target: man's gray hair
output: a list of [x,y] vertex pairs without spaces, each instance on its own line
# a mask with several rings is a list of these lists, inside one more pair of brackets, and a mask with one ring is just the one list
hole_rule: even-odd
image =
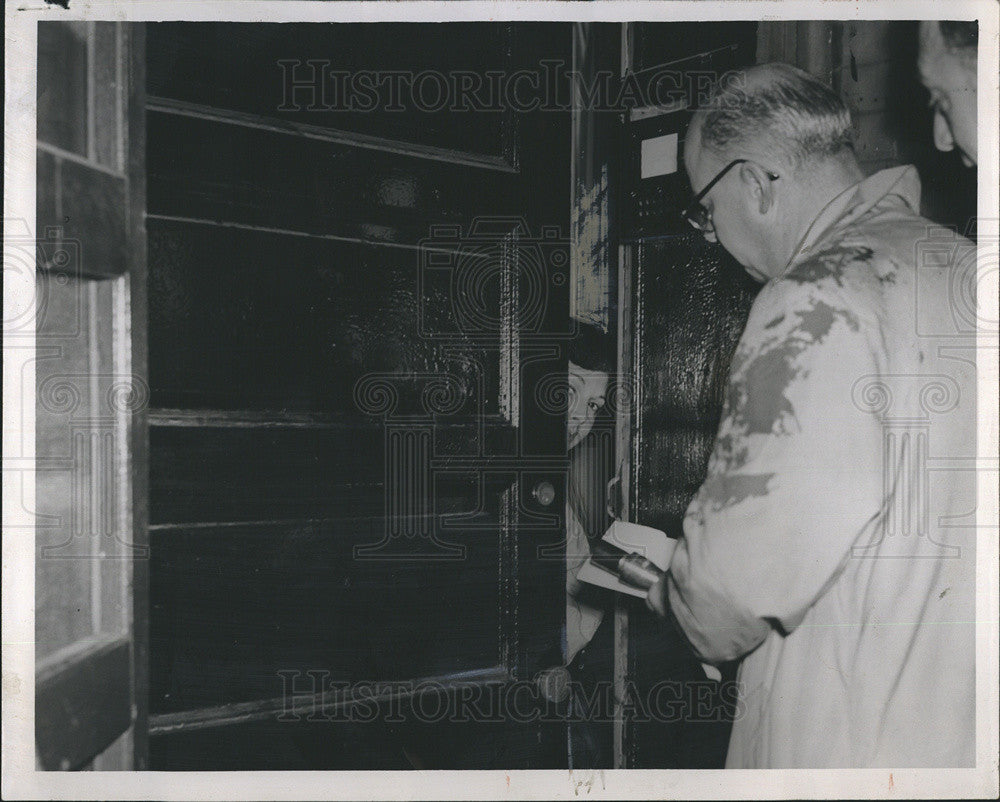
[[729,74],[717,85],[708,102],[701,110],[704,115],[701,131],[702,145],[729,159],[746,156],[748,152],[779,152],[796,168],[804,162],[831,157],[853,148],[853,133],[850,112],[841,98],[828,86],[804,71],[787,64],[772,63]]

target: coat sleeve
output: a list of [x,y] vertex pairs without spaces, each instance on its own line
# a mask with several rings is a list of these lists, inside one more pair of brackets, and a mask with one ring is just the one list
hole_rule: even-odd
[[733,361],[722,418],[707,478],[686,512],[684,534],[671,560],[667,588],[672,615],[702,659],[717,662],[738,658],[755,648],[773,628],[786,634],[795,629],[818,597],[835,581],[852,552],[852,546],[876,525],[882,504],[882,432],[877,418],[857,404],[852,392],[860,379],[877,373],[877,358],[866,334],[872,328],[838,292],[811,283],[782,280],[770,283],[757,298]]

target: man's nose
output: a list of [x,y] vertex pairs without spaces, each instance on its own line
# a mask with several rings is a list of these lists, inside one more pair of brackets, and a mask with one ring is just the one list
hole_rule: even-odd
[[950,126],[947,120],[940,111],[935,111],[933,126],[934,144],[937,149],[945,152],[953,150],[955,145]]

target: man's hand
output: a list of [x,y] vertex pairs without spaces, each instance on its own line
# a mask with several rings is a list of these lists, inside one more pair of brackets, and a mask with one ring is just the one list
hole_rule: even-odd
[[649,588],[646,597],[646,603],[648,608],[665,619],[668,615],[667,578],[667,574],[663,574],[665,575]]

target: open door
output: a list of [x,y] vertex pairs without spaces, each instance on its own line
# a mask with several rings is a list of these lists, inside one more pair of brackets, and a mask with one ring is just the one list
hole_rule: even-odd
[[144,218],[144,53],[141,27],[109,22],[53,22],[38,23],[37,212],[34,246],[37,254],[36,385],[36,757],[40,769],[144,769],[147,697],[145,640],[146,562],[145,404],[149,397],[145,374],[144,301],[145,263]]
[[[538,73],[543,59],[569,59],[568,24],[170,24],[147,26],[148,94],[151,627],[151,765],[153,769],[537,768],[566,764],[565,722],[542,719],[547,703],[534,681],[537,671],[559,664],[565,593],[566,343],[569,337],[569,113],[561,109],[516,108],[511,82],[520,68]],[[465,108],[446,99],[460,85],[472,92]]]

